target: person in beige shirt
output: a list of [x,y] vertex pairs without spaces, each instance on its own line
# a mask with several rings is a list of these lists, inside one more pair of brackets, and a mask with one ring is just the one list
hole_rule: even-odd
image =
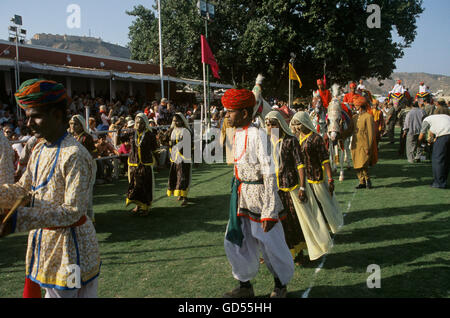
[[24,81],[15,95],[18,105],[24,109],[28,118],[27,125],[42,141],[36,145],[26,169],[18,183],[0,185],[0,208],[11,209],[14,202],[21,202],[21,206],[7,220],[5,215],[0,215],[2,222],[0,229],[0,238],[12,233],[29,232],[26,259],[26,282],[24,290],[24,297],[41,297],[41,287],[46,290],[46,298],[60,298],[97,297],[98,276],[100,271],[100,258],[96,232],[92,222],[86,215],[88,207],[88,200],[93,174],[91,154],[67,132],[67,106],[69,98],[63,86],[57,82],[38,79]]
[[358,189],[365,188],[373,188],[369,174],[369,167],[371,163],[373,153],[374,131],[374,118],[366,111],[368,104],[366,97],[358,96],[353,101],[358,113],[352,117],[352,123],[344,134],[346,139],[350,134],[352,137],[351,149],[353,165],[360,183],[356,188]]

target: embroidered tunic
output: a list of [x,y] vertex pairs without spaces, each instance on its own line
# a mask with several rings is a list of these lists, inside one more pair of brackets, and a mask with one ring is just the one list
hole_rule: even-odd
[[277,176],[278,193],[284,207],[284,212],[285,218],[281,219],[285,235],[286,242],[294,258],[301,250],[306,248],[306,244],[301,225],[298,218],[296,209],[290,193],[292,190],[297,197],[297,191],[295,191],[299,186],[299,181],[298,169],[303,167],[300,145],[296,137],[287,135],[274,144],[272,140],[273,148],[273,157],[275,164],[276,178]]
[[329,161],[329,154],[324,142],[323,138],[319,135],[313,132],[311,132],[303,138],[300,138],[301,151],[302,157],[302,161],[305,165],[305,170],[307,179],[309,183],[319,183],[323,182],[324,177],[323,168],[323,164]]
[[172,130],[170,140],[174,148],[170,148],[170,159],[171,163],[169,173],[167,196],[176,196],[187,197],[189,191],[189,187],[191,182],[192,166],[191,156],[186,154],[185,147],[192,148],[192,142],[183,143],[183,136],[187,137],[187,136],[191,135],[188,129],[184,127],[176,127]]
[[126,201],[126,205],[133,203],[137,205],[144,210],[148,210],[153,199],[154,186],[153,169],[154,162],[153,153],[157,148],[156,136],[152,131],[148,130],[146,132],[141,134],[132,132],[128,134],[130,139],[131,151],[128,159],[129,175],[129,184]]
[[237,129],[235,135],[234,141],[235,177],[244,182],[257,182],[262,181],[262,184],[254,184],[242,183],[240,188],[238,216],[248,217],[254,221],[260,222],[266,220],[279,220],[279,212],[283,211],[283,206],[279,197],[274,170],[270,163],[270,157],[267,152],[267,147],[270,142],[263,130],[258,130],[255,126],[251,126],[246,129]]
[[297,138],[287,135],[282,139],[277,142],[276,147],[273,147],[275,154],[280,154],[274,158],[277,180],[277,184],[279,189],[285,191],[291,191],[299,187],[299,183],[298,168],[304,167],[302,160],[301,149],[298,142]]
[[73,269],[69,270],[68,265],[79,265],[82,285],[84,285],[99,275],[100,267],[100,258],[96,233],[91,221],[88,217],[83,225],[70,227],[86,215],[88,207],[88,195],[93,176],[92,159],[88,151],[77,142],[71,135],[65,134],[56,144],[48,145],[42,141],[36,145],[24,174],[16,184],[0,186],[0,206],[8,208],[21,196],[31,192],[34,197],[31,207],[19,207],[13,217],[14,232],[22,232],[29,231],[28,244],[26,259],[26,274],[29,279],[38,283],[43,287],[62,289],[68,289],[68,281]]

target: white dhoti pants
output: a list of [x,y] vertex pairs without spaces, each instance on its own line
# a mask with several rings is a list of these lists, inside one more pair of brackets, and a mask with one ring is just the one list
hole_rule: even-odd
[[294,273],[294,262],[290,251],[286,243],[283,228],[281,223],[277,222],[273,228],[268,232],[264,232],[260,223],[254,222],[246,218],[241,218],[241,226],[244,237],[241,247],[225,239],[224,245],[227,256],[232,268],[233,277],[238,280],[244,282],[252,280],[257,274],[260,266],[259,257],[261,251],[266,265],[270,272],[276,277],[278,277],[282,284],[285,285],[290,281]]
[[53,288],[44,288],[46,292],[45,298],[97,298],[98,282],[98,278],[92,279],[92,281],[78,289],[65,290],[61,290]]

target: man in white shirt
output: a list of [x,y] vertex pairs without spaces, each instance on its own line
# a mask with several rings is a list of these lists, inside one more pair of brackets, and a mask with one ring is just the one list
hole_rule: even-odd
[[430,187],[445,189],[447,185],[447,180],[450,169],[450,116],[443,114],[436,115],[430,115],[423,120],[420,134],[418,140],[420,143],[424,138],[428,130],[433,134],[435,139],[432,152],[432,160],[433,182]]
[[357,85],[357,90],[364,91],[362,90],[366,90],[366,88],[364,84],[363,85],[363,81],[362,78],[359,82],[358,87]]
[[429,92],[429,91],[426,85],[425,86],[423,80],[421,83],[420,81],[419,89],[419,93],[422,94],[428,92]]
[[253,110],[256,104],[256,99],[252,92],[248,90],[228,89],[222,97],[222,104],[227,110],[227,119],[230,126],[236,128],[233,140],[234,172],[230,205],[230,215],[224,244],[227,257],[232,267],[232,272],[235,279],[239,280],[240,286],[225,294],[224,298],[245,298],[254,297],[254,292],[250,281],[256,276],[259,268],[259,254],[261,249],[266,266],[274,277],[275,287],[270,297],[277,298],[285,298],[287,291],[286,286],[294,274],[294,265],[292,256],[285,241],[284,232],[280,219],[279,213],[282,213],[284,208],[277,191],[277,185],[275,173],[271,171],[270,156],[265,152],[264,141],[268,139],[264,132],[251,125]]
[[390,93],[397,94],[403,94],[405,92],[405,88],[403,87],[402,82],[401,80],[398,80],[396,84],[393,88]]

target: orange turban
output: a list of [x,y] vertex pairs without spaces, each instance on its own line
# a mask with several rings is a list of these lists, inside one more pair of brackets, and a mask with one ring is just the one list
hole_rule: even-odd
[[247,108],[254,107],[256,103],[255,97],[252,91],[245,89],[228,89],[224,94],[221,99],[224,108],[229,109],[242,109]]
[[356,88],[356,83],[353,82],[349,84],[349,87],[352,88]]
[[362,107],[367,106],[367,99],[365,97],[358,95],[356,95],[353,99],[353,103],[355,107],[359,108]]

